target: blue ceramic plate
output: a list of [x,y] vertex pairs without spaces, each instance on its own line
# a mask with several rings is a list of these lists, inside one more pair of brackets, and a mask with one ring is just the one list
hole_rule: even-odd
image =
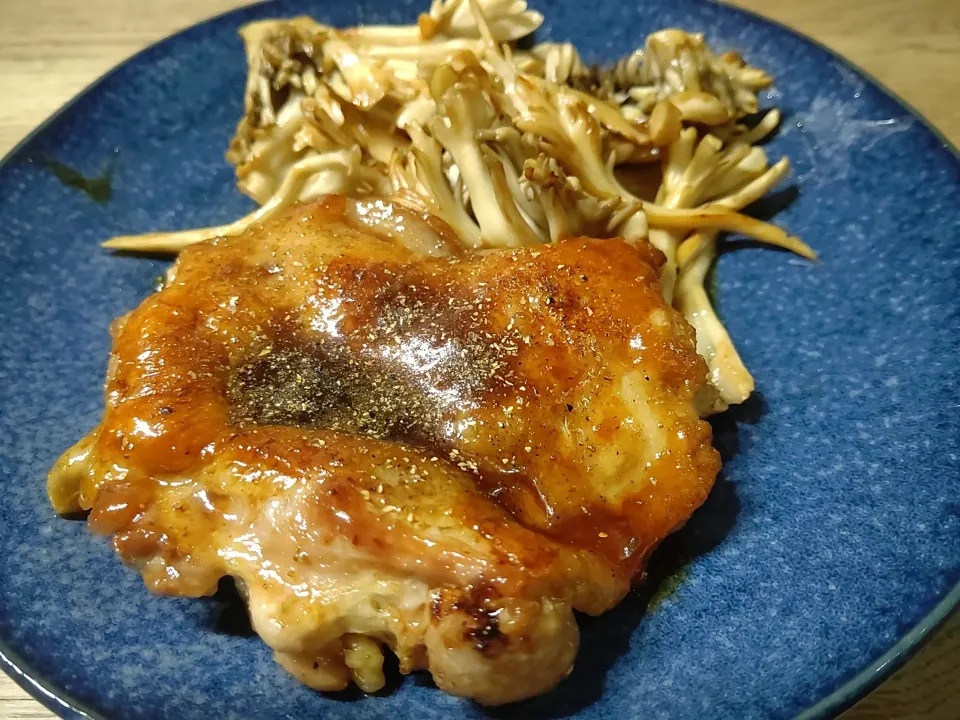
[[63,715],[135,718],[324,718],[579,717],[781,717],[829,714],[850,703],[894,667],[960,599],[960,392],[956,376],[960,336],[960,164],[954,152],[914,113],[836,56],[793,33],[743,12],[694,0],[570,3],[535,1],[548,20],[539,37],[574,40],[591,60],[607,60],[633,49],[651,30],[672,26],[704,31],[716,47],[736,49],[778,78],[766,102],[784,110],[785,125],[769,149],[794,161],[794,184],[760,209],[811,243],[823,257],[815,266],[778,252],[752,250],[725,254],[718,265],[720,310],[760,388],[750,403],[714,420],[716,440],[725,457],[724,471],[703,509],[655,555],[649,583],[601,619],[583,619],[583,645],[575,674],[551,695],[493,712],[442,694],[423,676],[399,680],[378,698],[346,693],[327,697],[302,687],[272,662],[268,648],[245,631],[226,599],[178,600],[155,598],[82,523],[55,518],[44,495],[45,474],[57,455],[99,420],[110,319],[138,304],[165,263],[103,252],[96,243],[118,233],[204,225],[232,219],[248,209],[222,156],[240,113],[245,67],[237,29],[252,18],[309,13],[328,23],[411,22],[426,2],[375,0],[353,3],[316,0],[251,7],[204,23],[148,49],[99,81],[23,143],[0,167],[0,393],[0,664],[40,700]]

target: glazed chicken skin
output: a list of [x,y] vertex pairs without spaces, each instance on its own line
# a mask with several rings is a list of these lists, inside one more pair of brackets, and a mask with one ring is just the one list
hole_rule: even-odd
[[[663,301],[658,283],[659,251],[614,240],[574,239],[530,249],[457,255],[446,229],[432,219],[404,218],[402,210],[380,202],[375,223],[367,206],[336,196],[291,211],[244,235],[191,246],[181,254],[164,288],[116,324],[106,387],[106,412],[100,425],[60,459],[49,477],[49,494],[58,513],[88,510],[91,530],[112,535],[115,548],[155,592],[179,596],[211,595],[222,577],[233,576],[247,599],[252,624],[285,668],[313,688],[334,691],[354,681],[367,691],[382,687],[382,647],[397,653],[403,673],[428,668],[440,689],[492,705],[545,692],[571,672],[579,639],[573,611],[601,614],[622,600],[654,548],[704,501],[720,465],[706,424],[699,419],[696,402],[707,375],[690,326]],[[405,225],[419,224],[434,233],[426,245],[404,240]]]

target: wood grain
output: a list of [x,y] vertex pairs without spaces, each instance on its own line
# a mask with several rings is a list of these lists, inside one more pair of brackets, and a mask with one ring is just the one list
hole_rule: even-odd
[[[127,0],[0,0],[0,149],[2,155],[66,101],[107,70],[155,40],[198,21],[246,3],[235,0],[155,0],[146,3]],[[956,145],[960,139],[960,1],[944,0],[735,0],[735,4],[788,24],[843,54],[874,75],[932,121]],[[949,720],[960,718],[960,618],[959,614],[938,631],[924,649],[878,689],[845,714],[844,720],[885,720],[891,718],[927,718]],[[4,676],[0,675],[0,718],[26,720],[53,716]]]

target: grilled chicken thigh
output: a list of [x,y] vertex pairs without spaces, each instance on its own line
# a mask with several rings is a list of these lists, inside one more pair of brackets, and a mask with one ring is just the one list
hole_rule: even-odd
[[48,490],[58,512],[88,510],[91,529],[112,536],[116,549],[155,592],[180,596],[210,595],[224,576],[234,577],[246,596],[253,625],[284,667],[315,689],[333,690],[355,681],[366,691],[382,687],[382,647],[397,653],[403,673],[425,667],[445,691],[496,705],[544,692],[570,673],[579,640],[573,611],[600,614],[622,600],[653,549],[704,501],[720,465],[706,424],[699,419],[696,402],[707,374],[691,329],[663,300],[658,283],[659,251],[614,240],[574,239],[530,249],[457,255],[442,224],[382,203],[372,206],[334,197],[297,208],[242,236],[189,246],[180,256],[165,288],[115,324],[102,424],[62,457],[51,473]]

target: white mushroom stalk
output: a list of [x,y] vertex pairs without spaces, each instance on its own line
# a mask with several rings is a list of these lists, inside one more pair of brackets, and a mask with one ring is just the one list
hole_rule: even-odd
[[727,331],[716,314],[706,289],[707,276],[717,256],[717,242],[715,233],[706,232],[692,235],[680,246],[680,270],[675,289],[674,307],[681,312],[696,331],[698,352],[707,362],[709,369],[709,381],[717,392],[709,398],[708,405],[700,409],[703,415],[721,412],[731,405],[740,403],[747,399],[754,390],[754,378],[746,368]]
[[[785,159],[770,166],[765,151],[754,145],[775,130],[780,114],[774,109],[759,117],[758,94],[772,79],[733,53],[713,54],[702,36],[669,29],[650,34],[641,48],[609,67],[588,66],[570,43],[544,43],[522,51],[515,44],[539,27],[544,18],[521,0],[435,0],[414,25],[335,29],[305,17],[254,23],[242,29],[249,71],[245,92],[245,111],[226,157],[236,166],[238,187],[260,207],[234,222],[207,228],[113,238],[105,246],[130,251],[176,252],[193,243],[241,233],[291,204],[335,192],[375,200],[386,197],[447,223],[456,252],[523,247],[582,235],[654,244],[665,256],[660,278],[665,297],[694,325],[715,391],[705,413],[745,400],[754,383],[710,303],[704,284],[725,232],[739,233],[813,259],[817,256],[807,245],[775,226],[740,213],[785,177],[790,167]],[[656,183],[656,190],[632,192],[623,178],[640,166]]]
[[104,242],[103,247],[122,250],[144,252],[178,252],[189,245],[216,238],[241,234],[251,227],[268,219],[295,202],[318,198],[329,194],[368,195],[385,189],[382,176],[372,173],[359,162],[359,148],[354,148],[307,156],[296,162],[286,173],[276,191],[254,212],[227,224],[167,233],[150,233],[133,236],[119,236]]
[[[668,257],[662,275],[665,298],[671,301],[677,270],[676,248],[692,228],[722,230],[746,234],[758,240],[790,250],[813,261],[817,255],[805,244],[776,227],[735,212],[769,191],[790,169],[785,159],[769,170],[766,153],[761,148],[738,142],[725,145],[717,138],[708,134],[698,141],[698,131],[688,126],[667,150],[662,170],[662,182],[654,205],[645,205],[651,228],[648,239]],[[676,212],[695,208],[695,212]]]
[[[414,47],[439,38],[453,38],[480,39],[481,33],[468,0],[433,0],[428,11],[420,15],[416,25],[402,26],[367,25],[347,30],[343,33],[355,44],[365,46],[394,47]],[[528,9],[527,3],[522,0],[477,0],[487,22],[495,42],[509,43],[527,36],[534,32],[544,22],[542,14]]]

